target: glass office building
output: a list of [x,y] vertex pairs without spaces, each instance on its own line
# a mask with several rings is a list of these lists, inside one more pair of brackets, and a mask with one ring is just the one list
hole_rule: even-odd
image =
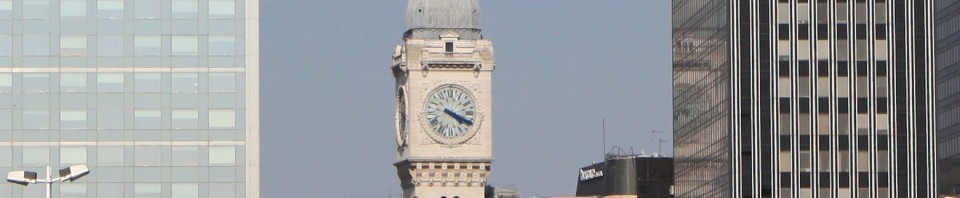
[[770,0],[748,1],[713,0],[673,0],[674,91],[674,114],[676,191],[677,197],[864,197],[879,198],[894,197],[911,198],[936,196],[937,167],[935,122],[933,0]]
[[937,56],[937,114],[938,118],[937,123],[937,139],[939,146],[938,150],[939,160],[939,186],[941,195],[960,195],[960,1],[952,0],[936,0],[936,35],[937,39],[935,48]]
[[[85,163],[92,173],[74,182],[53,185],[53,197],[86,198],[154,197],[158,198],[259,197],[259,85],[258,0],[0,0],[0,173],[18,170],[36,171],[43,177],[47,164],[55,169]],[[0,197],[44,197],[44,185],[23,186],[3,182],[0,186]]]

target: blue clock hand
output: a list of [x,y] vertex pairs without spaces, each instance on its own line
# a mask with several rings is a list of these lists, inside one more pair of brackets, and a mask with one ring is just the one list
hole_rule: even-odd
[[455,118],[458,122],[465,123],[468,125],[473,125],[473,122],[457,114],[451,110],[446,108],[445,107],[444,112],[451,116]]

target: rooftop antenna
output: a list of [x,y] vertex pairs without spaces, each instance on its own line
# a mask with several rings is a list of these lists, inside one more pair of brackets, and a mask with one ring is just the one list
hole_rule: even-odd
[[607,154],[606,150],[606,146],[605,131],[605,117],[602,117],[602,133],[603,153],[602,153],[605,159]]
[[[665,142],[667,142],[662,139],[662,137],[658,136],[658,148],[657,153],[653,156],[656,157],[661,157],[657,155],[663,155],[661,149],[661,144]],[[662,131],[654,130],[652,130],[651,133],[662,133]]]

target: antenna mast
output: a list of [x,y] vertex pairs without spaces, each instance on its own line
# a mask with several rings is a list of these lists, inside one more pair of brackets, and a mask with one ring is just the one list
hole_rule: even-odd
[[606,157],[606,146],[605,129],[605,119],[606,118],[602,117],[602,133],[603,153],[602,153],[605,159]]
[[[666,141],[662,140],[662,136],[661,138],[658,134],[658,146],[657,155],[661,155],[662,156],[663,154],[661,150],[661,144]],[[663,131],[653,130],[652,129],[651,133],[656,133],[661,132]]]

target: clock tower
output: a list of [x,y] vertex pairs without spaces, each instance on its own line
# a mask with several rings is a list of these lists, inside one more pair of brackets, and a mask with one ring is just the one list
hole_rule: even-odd
[[393,56],[392,72],[396,82],[395,88],[397,105],[396,116],[397,162],[393,164],[396,167],[405,198],[482,198],[493,159],[492,152],[492,127],[493,123],[491,77],[495,67],[492,43],[481,36],[478,0],[409,0],[406,15],[407,30],[403,35],[403,44],[396,46]]

